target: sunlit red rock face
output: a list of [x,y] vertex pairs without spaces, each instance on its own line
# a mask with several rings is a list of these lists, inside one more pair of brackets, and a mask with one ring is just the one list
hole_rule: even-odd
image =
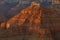
[[[14,24],[15,25],[14,23],[16,22],[19,25],[23,24],[26,21],[26,19],[29,21],[30,24],[33,23],[33,19],[35,24],[39,24],[40,23],[41,10],[39,10],[40,9],[40,5],[36,3],[34,4],[34,3],[32,3],[31,6],[25,9],[21,10],[21,12],[15,16],[11,18],[7,23],[9,23],[10,25],[13,25]],[[17,21],[17,22],[16,21]]]
[[[42,10],[40,10],[40,4],[34,2],[31,3],[31,5],[28,8],[26,8],[20,11],[21,12],[13,17],[7,21],[6,26],[7,29],[9,29],[12,26],[12,27],[22,27],[23,24],[25,29],[26,28],[27,30],[32,31],[32,30],[35,31],[36,33],[38,33],[38,34],[44,34],[45,32],[44,31],[45,29],[39,29],[40,23],[41,23],[41,15],[42,15]],[[23,28],[20,28],[23,29]],[[26,26],[26,27],[25,27]],[[27,26],[28,26],[28,27]],[[27,27],[27,28],[26,27]]]
[[[56,17],[56,14],[55,14],[57,12],[53,11],[53,9],[51,10],[51,9],[45,8],[41,6],[40,4],[34,2],[31,3],[31,5],[29,7],[24,9],[19,12],[20,13],[12,17],[12,18],[9,19],[6,23],[2,23],[1,26],[3,25],[4,28],[4,25],[6,25],[6,29],[9,29],[10,27],[13,27],[13,28],[16,27],[17,28],[18,26],[19,30],[18,31],[20,31],[20,32],[25,32],[28,31],[29,33],[31,33],[31,31],[33,31],[41,36],[43,36],[45,34],[45,30],[48,29],[48,27],[46,28],[46,25],[45,25],[47,20],[50,20],[52,18],[52,19]],[[40,24],[43,23],[43,25],[45,28],[40,28]],[[50,28],[52,28],[53,31],[55,30],[54,27],[52,28],[52,26],[49,26]],[[43,15],[43,14],[45,14]],[[42,21],[42,20],[44,20]],[[48,30],[48,31],[50,31]],[[46,29],[45,29],[46,28]],[[12,31],[13,32],[13,31]],[[41,35],[40,35],[41,34]]]

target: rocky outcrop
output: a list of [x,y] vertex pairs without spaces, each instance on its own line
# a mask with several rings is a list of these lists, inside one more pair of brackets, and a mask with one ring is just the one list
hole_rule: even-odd
[[[39,36],[46,36],[46,35],[49,35],[51,37],[51,31],[53,35],[54,31],[57,31],[54,28],[56,28],[57,27],[57,24],[56,24],[56,26],[53,24],[56,23],[56,20],[57,20],[57,23],[59,19],[54,19],[58,17],[58,14],[57,14],[56,10],[50,9],[49,8],[46,8],[37,3],[34,2],[32,2],[32,4],[29,7],[22,10],[19,13],[11,18],[5,23],[6,24],[6,28],[9,30],[12,27],[14,29],[15,32],[19,31],[21,33],[22,32],[23,34],[29,34],[30,33],[31,34],[32,33],[33,34],[34,33],[35,34],[35,33],[38,34]],[[19,29],[16,31],[15,29]],[[4,23],[3,24],[4,25]],[[14,28],[15,28],[15,29]],[[57,30],[58,31],[58,30]],[[13,32],[13,31],[12,32]],[[32,33],[33,32],[33,33]]]

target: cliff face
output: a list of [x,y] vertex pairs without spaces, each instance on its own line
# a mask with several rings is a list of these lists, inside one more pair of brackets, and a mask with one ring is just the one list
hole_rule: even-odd
[[[20,34],[21,32],[22,34],[36,34],[40,36],[45,36],[46,37],[45,35],[47,34],[48,35],[51,36],[51,30],[53,34],[55,30],[56,32],[60,30],[58,30],[59,27],[57,28],[56,27],[60,24],[56,24],[56,23],[58,23],[58,22],[60,18],[57,18],[58,17],[58,15],[55,10],[52,9],[49,9],[41,6],[40,4],[33,2],[31,4],[29,7],[22,10],[19,13],[11,18],[5,24],[3,23],[2,25],[5,25],[6,29],[9,30],[10,28],[13,28],[11,29],[12,30],[12,34],[17,33]],[[45,32],[45,31],[47,31]],[[57,18],[57,19],[56,18]],[[56,24],[56,25],[55,24]],[[42,28],[41,28],[42,27]],[[45,39],[44,39],[45,40]],[[47,40],[47,39],[46,40]]]
[[[38,24],[40,23],[41,10],[38,9],[40,9],[40,5],[35,3],[36,4],[31,4],[28,8],[21,10],[20,13],[13,17],[9,20],[8,19],[7,24],[14,25],[16,24],[14,23],[18,23],[15,25],[21,25],[25,23],[25,21],[27,21],[28,20],[30,24],[33,23],[33,19],[37,25]],[[35,21],[35,19],[36,19],[36,20]]]
[[[11,18],[7,21],[6,26],[8,29],[10,26],[15,27],[13,26],[17,27],[15,26],[20,26],[24,24],[29,25],[41,26],[40,25],[40,24],[44,27],[48,26],[47,25],[47,23],[49,23],[48,28],[49,26],[52,30],[58,31],[59,26],[58,28],[54,27],[56,26],[53,24],[57,22],[58,24],[59,19],[59,15],[58,17],[59,14],[57,14],[56,10],[52,9],[46,8],[37,3],[34,2],[33,1],[29,7],[22,10],[16,15]],[[55,30],[54,28],[55,28],[57,29]],[[57,24],[55,25],[58,26]],[[55,26],[53,27],[51,26]],[[51,21],[51,22],[50,23],[50,21]],[[51,25],[51,23],[52,23],[52,24]],[[7,27],[7,25],[8,25],[8,26]]]
[[40,4],[38,4],[34,2],[32,2],[32,3],[28,8],[21,10],[21,12],[15,16],[11,18],[11,19],[7,21],[6,26],[7,29],[11,27],[11,26],[14,27],[21,27],[22,30],[29,30],[29,31],[33,30],[40,34],[41,33],[44,34],[44,31],[43,30],[40,32],[41,29],[39,29],[41,18],[42,10],[40,10]]

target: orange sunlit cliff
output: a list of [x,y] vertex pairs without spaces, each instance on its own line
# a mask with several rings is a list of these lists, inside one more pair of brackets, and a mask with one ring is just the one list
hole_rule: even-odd
[[[56,16],[55,12],[56,13],[55,11],[51,11],[54,9],[51,10],[47,8],[42,7],[39,3],[34,2],[33,1],[29,7],[22,10],[16,15],[9,19],[6,23],[2,23],[1,26],[2,27],[4,27],[5,24],[6,29],[9,29],[11,27],[21,27],[27,28],[25,29],[29,31],[29,32],[33,31],[37,33],[37,34],[41,34],[42,37],[45,33],[45,30],[47,29],[41,28],[40,29],[40,25],[41,23],[42,17],[44,17],[43,21],[44,20],[43,22],[44,22],[45,22],[45,18],[47,18],[48,17],[53,19],[51,20],[55,20],[52,18],[55,18]],[[41,16],[44,14],[42,13],[48,14],[45,16]],[[52,30],[55,30],[53,26]],[[49,16],[50,14],[52,16],[49,17]],[[45,27],[45,24],[43,23],[44,25]],[[25,27],[25,26],[26,26],[27,27]],[[23,29],[24,28],[22,28],[22,29]]]
[[[34,22],[36,25],[39,24],[41,19],[40,18],[40,17],[42,13],[41,12],[43,11],[39,10],[40,5],[36,3],[33,2],[30,7],[27,8],[22,10],[21,11],[20,13],[10,19],[7,23],[8,24],[15,26],[13,25],[15,22],[19,25],[23,24],[26,20],[27,18],[29,21],[29,23],[32,23],[34,19]],[[32,11],[33,11],[33,12],[32,13]],[[35,16],[36,16],[36,17],[35,18]]]
[[[40,9],[40,4],[34,2],[33,1],[29,7],[24,9],[20,11],[20,13],[13,17],[9,20],[7,21],[6,26],[7,29],[11,27],[12,25],[12,27],[16,26],[17,27],[23,25],[28,19],[28,23],[25,25],[29,24],[30,25],[27,27],[29,27],[29,29],[29,30],[33,30],[40,34],[40,33],[43,34],[44,34],[44,33],[43,29],[39,29],[38,26],[40,25],[41,19],[42,10],[38,10]],[[34,26],[32,27],[32,24]],[[29,26],[30,26],[31,26],[31,27],[30,28]],[[40,31],[41,30],[43,31]]]

